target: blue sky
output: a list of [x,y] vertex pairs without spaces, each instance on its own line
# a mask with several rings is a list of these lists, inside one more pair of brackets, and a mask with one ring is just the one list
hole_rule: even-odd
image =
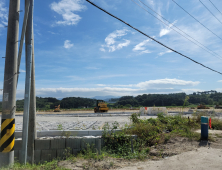
[[[54,97],[58,98],[69,97],[84,97],[105,96],[109,95],[116,96],[131,95],[135,96],[140,94],[157,93],[173,93],[182,92],[191,93],[195,91],[213,90],[222,91],[222,76],[196,64],[185,58],[163,47],[101,11],[88,3],[84,0],[36,0],[34,6],[34,23],[35,55],[36,77],[36,95],[44,97]],[[171,0],[141,0],[167,19],[171,24],[167,26],[162,23],[137,5],[131,0],[91,0],[96,4],[152,37],[174,49],[213,69],[222,72],[222,59],[219,59],[200,48],[180,35],[172,29],[174,24],[176,26],[200,42],[205,46],[218,54],[222,54],[222,40],[217,37],[202,26],[182,10]],[[202,23],[220,37],[222,37],[222,24],[215,19],[198,0],[174,0]],[[4,69],[4,61],[7,30],[4,26],[7,25],[7,21],[9,4],[9,0],[0,0],[0,89],[3,89]],[[17,99],[23,98],[25,86],[25,54],[23,49],[23,51],[17,95]],[[222,14],[217,11],[212,5],[209,0],[201,0],[214,14],[218,18],[222,20]],[[211,0],[218,9],[222,12],[222,1],[216,0]],[[20,38],[24,13],[22,12],[20,16]],[[150,10],[137,0],[133,0],[144,8]],[[21,10],[24,10],[24,0],[21,0]],[[157,17],[162,20],[160,17],[154,14]]]

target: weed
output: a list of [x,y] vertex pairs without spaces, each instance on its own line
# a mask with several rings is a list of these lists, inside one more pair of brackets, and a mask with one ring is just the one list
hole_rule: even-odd
[[34,165],[36,164],[32,165],[27,163],[26,165],[22,164],[16,162],[13,166],[5,167],[6,168],[1,168],[1,170],[10,170],[8,169],[17,170],[25,170],[23,169],[30,170],[67,170],[66,168],[58,167],[58,160],[54,160],[50,162],[46,162],[42,164]]
[[222,130],[222,120],[214,118],[212,118],[211,123],[212,129],[217,130]]
[[69,132],[63,131],[62,134],[62,136],[66,136],[64,137],[69,138],[71,136],[71,132]]
[[58,130],[63,130],[63,128],[62,124],[59,124],[57,127]]
[[114,164],[111,160],[110,165],[111,168],[112,166],[113,168]]

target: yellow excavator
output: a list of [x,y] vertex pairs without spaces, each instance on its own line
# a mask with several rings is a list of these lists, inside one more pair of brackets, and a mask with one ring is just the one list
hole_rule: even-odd
[[197,109],[211,109],[205,105],[199,104],[197,107]]
[[108,109],[110,108],[108,108],[106,103],[102,100],[97,100],[96,103],[96,108],[95,106],[94,111],[95,113],[108,112]]
[[56,106],[55,107],[54,112],[61,112],[60,107],[60,105]]

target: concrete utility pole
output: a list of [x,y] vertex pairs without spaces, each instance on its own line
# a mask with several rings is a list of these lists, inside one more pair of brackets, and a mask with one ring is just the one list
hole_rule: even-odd
[[15,129],[15,121],[16,101],[16,97],[17,71],[17,67],[18,45],[19,23],[19,18],[20,0],[10,0],[9,8],[8,27],[7,35],[6,54],[5,64],[4,81],[3,95],[2,108],[1,132],[0,147],[0,167],[5,165],[9,165],[14,163],[14,143],[15,139],[14,135]]
[[33,164],[34,164],[34,141],[37,137],[36,128],[36,103],[35,86],[35,70],[34,53],[34,32],[32,27],[32,65],[31,82],[31,90],[30,103],[29,118],[28,139],[27,159],[28,163]]
[[[29,0],[27,4],[25,4],[25,13],[23,21],[23,24],[21,36],[19,50],[18,55],[17,68],[17,72],[19,72],[20,68],[21,57],[22,55],[24,38],[26,30],[28,17],[28,13],[30,5],[30,4]],[[17,76],[17,84],[18,86],[19,73]]]
[[25,90],[25,94],[24,99],[25,97],[24,104],[23,123],[22,143],[21,160],[20,158],[21,163],[26,164],[27,158],[27,152],[28,136],[29,118],[30,101],[31,83],[32,62],[32,35],[33,21],[32,23],[33,17],[33,0],[26,0],[25,0],[26,4],[29,1],[30,1],[30,4],[28,18],[27,24],[25,41],[26,45],[26,75]]

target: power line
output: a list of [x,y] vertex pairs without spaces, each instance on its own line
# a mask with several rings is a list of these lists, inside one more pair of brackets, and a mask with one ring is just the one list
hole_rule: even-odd
[[200,0],[199,0],[200,2],[211,14],[222,24],[222,22],[208,9],[210,8],[206,8],[208,7]]
[[200,63],[185,55],[184,55],[181,53],[171,48],[155,39],[141,31],[127,23],[121,19],[117,17],[105,10],[98,6],[92,2],[88,0],[85,0],[97,8],[111,16],[116,19],[127,25],[138,32],[151,39],[159,44],[172,51],[192,61],[212,71],[222,75],[222,73],[213,69],[210,68]]
[[209,0],[214,7],[222,14],[222,13],[214,4],[211,0]]
[[197,19],[188,12],[181,6],[173,0],[172,0],[174,3],[182,9],[189,15],[199,23],[209,31],[216,36],[221,40],[222,40],[222,38],[220,37],[208,28]]
[[[182,32],[189,37],[189,38],[188,38],[173,28],[172,29],[185,38],[193,43],[206,51],[212,55],[220,59],[222,59],[220,55],[215,52],[211,50],[207,47],[205,46],[197,40],[193,38],[188,34],[186,33],[182,30],[176,26],[174,25],[171,26],[174,27],[181,31]],[[151,10],[157,14],[159,16],[170,24],[171,24],[170,22],[161,15],[147,5],[140,0],[139,0],[142,4],[146,6]],[[167,24],[151,13],[142,7],[133,0],[132,1],[141,8],[143,9],[157,19],[167,26],[169,25]],[[190,37],[192,39],[189,39]],[[195,40],[197,42],[194,42]],[[193,39],[194,41],[192,41]],[[197,44],[198,43],[200,44]],[[217,57],[218,56],[220,57]]]

